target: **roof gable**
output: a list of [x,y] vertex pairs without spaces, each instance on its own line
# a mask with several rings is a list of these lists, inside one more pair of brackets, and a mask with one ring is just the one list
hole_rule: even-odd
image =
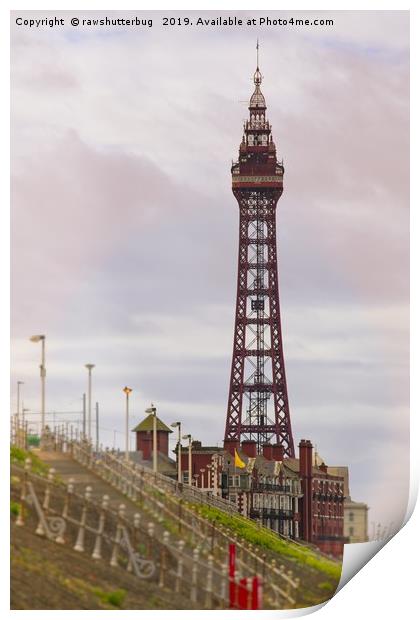
[[[147,431],[153,431],[153,414],[149,414],[146,418],[141,421],[131,432]],[[166,424],[157,417],[156,418],[156,425],[157,431],[164,431],[169,433],[173,432]]]

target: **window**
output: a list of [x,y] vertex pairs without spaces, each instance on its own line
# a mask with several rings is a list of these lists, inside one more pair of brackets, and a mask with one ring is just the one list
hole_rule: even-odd
[[353,522],[354,520],[354,514],[355,513],[351,512],[349,514],[349,521]]
[[355,528],[351,527],[349,529],[349,536],[353,536],[354,534],[354,529]]
[[187,471],[183,471],[182,473],[183,479],[183,483],[186,484],[188,483],[189,479],[189,472]]

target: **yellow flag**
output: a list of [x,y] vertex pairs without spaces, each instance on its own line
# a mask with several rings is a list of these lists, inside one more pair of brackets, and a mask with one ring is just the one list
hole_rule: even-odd
[[246,467],[246,463],[243,461],[242,460],[238,454],[236,448],[235,451],[235,467],[244,468]]

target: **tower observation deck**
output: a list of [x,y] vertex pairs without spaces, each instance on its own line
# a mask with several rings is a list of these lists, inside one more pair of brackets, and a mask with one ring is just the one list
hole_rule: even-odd
[[266,116],[266,102],[261,90],[262,76],[259,67],[257,54],[257,66],[254,76],[254,90],[249,103],[249,118],[244,124],[244,131],[237,162],[232,165],[232,190],[239,207],[239,246],[237,292],[233,350],[224,444],[232,452],[244,440],[256,441],[258,453],[265,443],[281,444],[285,455],[294,457],[294,447],[291,426],[283,352],[279,297],[276,239],[276,205],[283,191],[284,166],[277,159],[271,128]]

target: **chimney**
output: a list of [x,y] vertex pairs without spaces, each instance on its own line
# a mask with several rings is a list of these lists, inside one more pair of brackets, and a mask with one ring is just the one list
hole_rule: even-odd
[[313,447],[310,441],[302,439],[299,444],[299,469],[301,477],[312,477],[312,451]]
[[265,459],[269,460],[269,461],[273,460],[273,448],[272,444],[266,443],[262,445],[262,453]]
[[242,450],[247,456],[251,458],[255,458],[257,454],[257,446],[255,441],[251,440],[247,440],[242,442]]
[[235,453],[235,449],[239,449],[240,444],[239,440],[233,439],[225,439],[224,442],[224,449],[232,455],[236,454]]
[[272,456],[273,460],[278,461],[283,461],[284,456],[284,452],[282,444],[278,443],[279,444],[274,444],[272,447]]
[[305,541],[312,542],[313,522],[313,501],[312,478],[312,443],[308,440],[301,440],[299,444],[299,472],[301,480],[303,496],[300,500],[302,511],[302,529],[301,536]]

